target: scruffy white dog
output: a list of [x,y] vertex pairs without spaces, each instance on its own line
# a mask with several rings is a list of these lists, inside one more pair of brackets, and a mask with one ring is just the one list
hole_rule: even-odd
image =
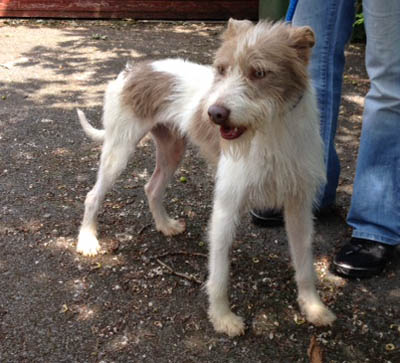
[[124,70],[108,87],[105,95],[103,120],[104,130],[95,129],[87,121],[82,111],[78,110],[79,119],[87,135],[103,144],[97,182],[86,198],[84,216],[78,239],[77,250],[85,255],[94,255],[100,250],[96,234],[96,222],[98,211],[106,193],[124,168],[139,141],[150,131],[156,145],[156,168],[145,189],[157,229],[167,236],[184,232],[184,222],[170,218],[162,204],[164,190],[182,158],[187,140],[197,146],[208,161],[216,166],[216,186],[209,235],[210,248],[208,281],[206,285],[209,297],[209,317],[216,331],[233,336],[244,333],[244,321],[230,310],[228,297],[229,253],[241,215],[251,208],[283,208],[291,254],[296,273],[299,304],[308,321],[317,325],[331,324],[336,317],[321,301],[315,289],[312,249],[313,221],[312,211],[317,192],[325,180],[322,145],[319,133],[319,120],[315,97],[308,78],[307,67],[315,36],[309,27],[298,28],[281,23],[238,21],[231,19],[222,37],[223,41],[216,55],[213,67],[200,65],[179,59],[169,59],[137,64]]

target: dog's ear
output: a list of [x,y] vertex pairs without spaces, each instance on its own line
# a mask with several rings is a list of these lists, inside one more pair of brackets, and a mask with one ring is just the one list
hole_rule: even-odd
[[228,40],[237,36],[239,33],[244,31],[254,26],[252,22],[248,20],[238,20],[231,18],[230,18],[228,22],[227,29],[223,32],[222,37],[223,40]]
[[300,59],[301,59],[306,63],[308,63],[310,58],[311,53],[311,49],[315,44],[315,36],[313,31],[311,27],[307,26],[301,27],[292,27],[290,39],[293,47],[295,48]]

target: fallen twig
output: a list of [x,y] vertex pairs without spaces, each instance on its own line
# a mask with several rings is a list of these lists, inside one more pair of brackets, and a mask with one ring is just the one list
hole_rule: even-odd
[[170,256],[182,255],[187,256],[191,256],[202,257],[207,258],[208,256],[207,254],[198,252],[177,251],[172,251],[174,252],[165,252],[165,253],[153,256],[150,258],[157,259],[162,258]]
[[310,363],[323,363],[323,351],[321,347],[318,343],[315,336],[312,336],[311,338],[309,347],[307,351],[310,361]]
[[195,276],[184,273],[178,272],[163,262],[158,258],[155,260],[162,266],[167,269],[170,273],[174,275],[188,280],[192,282],[194,282],[198,284],[203,284],[203,281],[200,280],[195,277]]
[[139,230],[138,235],[141,235],[144,231],[145,229],[151,226],[151,224],[148,224],[144,226]]

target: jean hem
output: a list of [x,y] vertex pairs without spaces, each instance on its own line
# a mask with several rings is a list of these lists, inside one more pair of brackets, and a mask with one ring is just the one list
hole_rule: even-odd
[[366,239],[371,240],[373,241],[395,246],[400,244],[400,240],[391,239],[393,238],[384,237],[380,235],[367,232],[363,232],[355,230],[354,230],[352,234],[352,237]]

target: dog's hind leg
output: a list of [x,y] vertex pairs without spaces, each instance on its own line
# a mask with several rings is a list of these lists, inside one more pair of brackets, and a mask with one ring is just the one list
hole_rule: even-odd
[[137,144],[144,135],[148,132],[148,128],[140,126],[135,120],[130,120],[130,124],[126,123],[124,129],[118,130],[116,128],[106,135],[102,150],[99,169],[96,183],[92,189],[88,194],[85,201],[85,210],[83,219],[78,238],[77,251],[85,255],[96,255],[101,247],[96,236],[97,232],[97,215],[106,193],[110,190],[115,181],[124,169]]
[[156,229],[167,236],[175,235],[181,233],[185,230],[185,225],[184,221],[172,219],[168,215],[163,205],[163,197],[167,185],[177,168],[183,156],[185,149],[185,141],[183,137],[166,126],[162,125],[157,125],[151,131],[156,147],[156,166],[151,178],[144,188],[148,199],[149,207],[153,216],[156,225]]
[[286,202],[284,208],[285,224],[289,242],[291,255],[295,270],[295,275],[298,291],[298,300],[301,310],[305,315],[308,321],[319,326],[332,324],[336,317],[321,301],[315,287],[315,271],[313,265],[312,246],[313,228],[312,205],[311,201],[306,201],[296,198]]

